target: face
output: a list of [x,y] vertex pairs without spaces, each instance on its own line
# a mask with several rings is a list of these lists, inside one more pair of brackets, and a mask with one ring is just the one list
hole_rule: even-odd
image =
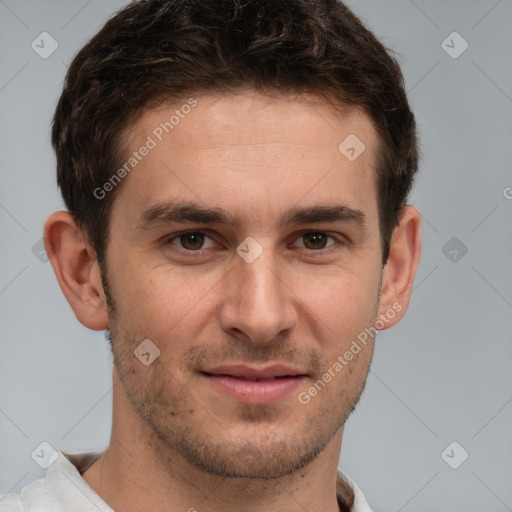
[[[268,478],[283,476],[310,463],[342,427],[362,392],[372,358],[373,340],[370,336],[357,350],[351,349],[367,328],[374,326],[379,312],[379,296],[382,271],[375,174],[376,136],[368,116],[354,111],[342,114],[314,96],[266,95],[251,92],[197,96],[188,109],[177,103],[146,112],[125,136],[127,161],[137,150],[137,162],[125,180],[113,205],[106,262],[111,305],[109,319],[115,366],[131,405],[172,454],[177,453],[195,466],[217,475]],[[351,151],[337,148],[352,133],[365,144],[365,150],[355,160]],[[165,124],[178,109],[171,129]]]

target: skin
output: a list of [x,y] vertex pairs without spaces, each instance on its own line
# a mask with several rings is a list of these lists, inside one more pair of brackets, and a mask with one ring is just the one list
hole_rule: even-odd
[[[269,511],[337,511],[336,476],[344,423],[358,401],[365,384],[373,352],[374,338],[305,405],[298,400],[349,348],[358,335],[392,309],[395,313],[382,329],[396,324],[406,312],[420,255],[420,214],[408,205],[401,212],[386,266],[382,265],[375,174],[377,137],[370,118],[355,109],[341,113],[319,98],[303,95],[264,95],[251,91],[236,93],[196,95],[197,105],[125,178],[113,205],[106,259],[110,306],[104,291],[97,257],[67,211],[52,213],[45,226],[46,247],[60,286],[80,322],[92,329],[110,329],[114,354],[113,423],[110,445],[98,461],[82,476],[115,511]],[[273,404],[243,404],[211,385],[200,372],[215,365],[242,363],[260,367],[271,362],[292,364],[307,374],[296,390]],[[237,218],[238,224],[179,222],[141,223],[142,212],[170,201],[194,202],[203,207],[221,207]],[[281,224],[277,221],[293,207],[344,205],[365,215],[363,222],[346,221]],[[144,112],[123,139],[128,154],[141,147],[159,124],[169,119],[179,103]],[[367,148],[355,161],[349,161],[337,147],[350,134],[356,134]],[[250,264],[236,253],[237,246],[249,235],[262,247],[262,254]],[[134,356],[134,349],[149,338],[161,353],[148,367]],[[175,234],[181,230],[202,231],[206,237],[180,239]],[[321,232],[319,240],[303,235]]]

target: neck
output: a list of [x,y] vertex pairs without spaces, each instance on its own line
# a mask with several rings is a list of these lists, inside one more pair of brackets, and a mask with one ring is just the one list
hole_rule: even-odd
[[[169,448],[137,413],[126,396],[121,382],[114,377],[114,411],[111,441],[108,448],[96,462],[82,476],[91,488],[110,506],[117,512],[133,512],[150,509],[154,512],[195,512],[231,512],[243,510],[249,512],[277,511],[296,512],[310,511],[339,512],[340,508],[336,494],[337,465],[341,446],[342,427],[333,437],[315,460],[306,467],[290,475],[268,480],[241,478],[229,478],[211,474],[191,464]],[[352,489],[338,489],[348,504],[353,498]]]

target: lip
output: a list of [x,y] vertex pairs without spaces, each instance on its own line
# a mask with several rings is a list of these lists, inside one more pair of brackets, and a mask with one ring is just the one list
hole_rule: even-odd
[[224,365],[201,371],[201,375],[205,378],[219,391],[230,396],[238,401],[248,404],[260,404],[276,402],[284,398],[294,391],[307,376],[302,370],[284,365],[273,365],[262,368],[257,368],[245,365]]

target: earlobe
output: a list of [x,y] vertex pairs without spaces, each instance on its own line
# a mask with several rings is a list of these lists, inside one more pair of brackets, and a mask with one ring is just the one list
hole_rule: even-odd
[[101,279],[99,265],[94,252],[87,242],[71,214],[65,211],[52,213],[45,223],[44,232],[45,249],[52,266],[61,289],[79,321],[85,326],[94,330],[103,330],[108,329],[108,321],[106,301]]
[[[408,205],[400,211],[399,224],[395,229],[392,236],[389,256],[383,271],[379,309],[380,318],[383,314],[389,319],[385,324],[385,329],[395,325],[404,315],[409,303],[414,281],[420,258],[421,250],[421,217],[416,208]],[[393,310],[393,315],[388,314]]]

